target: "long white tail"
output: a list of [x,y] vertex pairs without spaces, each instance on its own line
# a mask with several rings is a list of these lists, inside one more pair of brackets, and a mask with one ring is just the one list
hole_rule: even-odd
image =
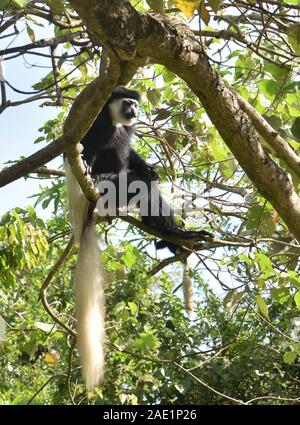
[[82,369],[82,374],[85,380],[87,389],[91,391],[98,385],[104,374],[104,345],[105,333],[104,328],[105,306],[104,288],[105,286],[105,275],[100,260],[100,254],[95,226],[93,222],[87,222],[87,215],[88,203],[69,165],[66,160],[65,166],[67,181],[67,187],[71,217],[73,228],[75,242],[80,241],[78,257],[75,274],[75,302],[77,325],[77,343]]
[[85,380],[87,389],[92,390],[98,385],[104,374],[104,351],[103,347],[105,335],[104,328],[104,274],[101,266],[99,260],[100,253],[98,248],[97,237],[94,224],[89,224],[85,229],[81,240],[78,258],[75,275],[75,298],[77,325],[77,341],[80,358],[82,366],[82,373]]

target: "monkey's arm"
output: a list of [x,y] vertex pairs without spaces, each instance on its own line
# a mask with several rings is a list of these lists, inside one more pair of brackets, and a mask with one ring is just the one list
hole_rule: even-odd
[[139,177],[144,178],[151,180],[158,180],[159,176],[155,169],[153,165],[149,164],[147,164],[143,158],[135,151],[131,148],[129,154],[128,168],[136,173]]

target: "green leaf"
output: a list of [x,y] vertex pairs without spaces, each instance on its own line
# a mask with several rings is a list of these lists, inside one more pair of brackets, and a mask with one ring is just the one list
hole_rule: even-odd
[[11,3],[11,0],[0,0],[0,10],[6,9],[9,4]]
[[155,121],[159,121],[164,120],[170,117],[171,113],[171,111],[169,110],[161,110],[157,115],[155,119],[153,120]]
[[296,139],[300,141],[300,117],[296,117],[293,122],[291,129],[291,132]]
[[29,37],[33,44],[36,41],[35,34],[32,28],[26,23],[26,27],[27,33]]
[[295,360],[297,357],[297,353],[293,351],[292,352],[288,352],[284,354],[283,359],[285,363],[289,364],[293,364]]
[[172,72],[166,69],[164,69],[162,74],[163,76],[164,82],[168,84],[175,80],[177,78],[176,74],[175,74]]
[[30,0],[12,0],[12,2],[15,6],[19,8],[23,8],[29,1]]
[[129,313],[125,302],[123,301],[121,301],[115,306],[114,311],[117,321],[124,321],[128,319],[129,317]]
[[298,91],[295,93],[289,93],[286,97],[287,106],[289,111],[289,114],[293,117],[299,117],[300,111],[300,92]]
[[232,297],[234,293],[234,290],[229,290],[223,300],[223,303],[225,307],[230,302],[231,302]]
[[281,67],[275,64],[271,63],[267,63],[265,66],[265,70],[269,72],[274,78],[284,78],[289,74],[291,70],[290,67],[286,66]]
[[161,93],[160,90],[156,89],[149,89],[151,90],[147,90],[147,94],[146,92],[147,98],[152,105],[157,105],[155,104],[159,103],[161,97]]
[[270,320],[269,315],[269,311],[265,301],[264,300],[260,295],[258,295],[254,297],[255,301],[259,308],[263,316]]
[[128,302],[128,305],[132,314],[136,314],[138,311],[138,305],[137,307],[136,303],[132,302]]
[[244,295],[244,291],[240,291],[234,290],[232,297],[231,303],[231,307],[233,307],[242,299]]
[[48,3],[51,8],[55,13],[62,14],[65,12],[65,6],[63,4],[62,0],[47,0],[46,3]]
[[271,115],[273,116],[263,116],[270,125],[276,130],[280,129],[280,128],[282,125],[282,121],[280,117],[276,115]]
[[137,257],[136,252],[135,254],[136,249],[134,246],[130,245],[127,245],[125,253],[121,258],[125,264],[128,268],[132,267],[135,262]]
[[147,3],[153,11],[158,12],[160,12],[164,10],[164,0],[146,0]]
[[268,235],[272,235],[274,231],[275,225],[273,218],[271,214],[268,210],[265,210],[262,206],[256,205],[255,205],[248,210],[248,217],[246,227],[248,229],[257,229],[258,227],[262,230]]
[[201,0],[200,2],[200,6],[199,10],[202,21],[203,20],[206,25],[208,25],[210,20],[210,14],[206,6],[205,1],[206,0]]
[[86,79],[87,75],[87,67],[84,61],[85,59],[82,55],[80,56],[75,57],[73,61],[75,66],[77,66],[82,75],[82,78],[85,79]]
[[264,254],[260,252],[261,253],[256,254],[254,259],[255,261],[258,265],[261,271],[266,272],[273,272],[273,267],[272,263],[268,257]]
[[274,80],[269,79],[265,79],[265,80],[259,82],[258,85],[262,93],[267,99],[272,100],[278,89],[278,83]]
[[297,55],[300,55],[300,24],[298,23],[297,23],[289,26],[287,30],[288,40],[288,41],[291,45]]
[[30,356],[31,356],[35,353],[37,349],[37,345],[35,341],[29,341],[22,347],[22,351],[26,353]]
[[146,332],[142,332],[139,337],[136,341],[135,343],[137,348],[144,352],[153,352],[160,346],[160,342],[158,338],[154,335],[150,333]]
[[296,288],[300,289],[300,278],[297,273],[293,271],[289,271],[288,274],[289,280]]
[[284,304],[289,300],[290,294],[290,290],[287,288],[280,288],[278,289],[273,289],[271,292],[275,299],[277,299],[280,304]]
[[296,304],[299,310],[300,308],[300,289],[299,292],[298,290],[294,296],[294,299]]
[[219,11],[220,7],[224,0],[208,0],[208,3],[209,5],[216,14]]

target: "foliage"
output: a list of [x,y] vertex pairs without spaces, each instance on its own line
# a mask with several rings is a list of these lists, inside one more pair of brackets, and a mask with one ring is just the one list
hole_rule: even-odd
[[[245,402],[263,404],[279,404],[298,403],[300,340],[300,309],[299,247],[274,209],[257,191],[216,131],[199,100],[179,77],[160,65],[150,65],[138,71],[130,85],[143,95],[135,148],[146,158],[157,165],[165,194],[173,197],[179,221],[189,228],[205,228],[213,232],[224,244],[208,249],[201,249],[190,257],[195,309],[190,320],[184,312],[180,286],[182,278],[182,263],[172,263],[157,273],[150,273],[163,260],[155,257],[151,237],[119,220],[99,225],[103,259],[110,281],[107,291],[107,373],[103,385],[93,394],[86,395],[80,375],[73,337],[48,314],[39,299],[40,290],[52,267],[57,262],[70,238],[63,177],[55,177],[33,197],[48,213],[48,219],[40,220],[32,207],[10,211],[2,217],[0,229],[0,306],[0,404],[63,404],[67,403],[116,404],[223,404]],[[189,24],[204,43],[215,70],[281,134],[299,155],[299,109],[300,84],[294,57],[299,53],[295,42],[300,26],[294,22],[299,11],[296,1],[262,3],[248,2],[229,13],[227,1],[147,1],[135,2],[138,10],[170,13],[185,19],[175,5],[191,19]],[[57,118],[44,124],[35,143],[48,143],[61,135],[63,122],[76,96],[96,76],[101,49],[83,36],[80,46],[71,38],[58,44],[56,52],[47,55],[52,68],[33,85],[34,99],[24,98],[24,102],[39,101],[45,106],[57,106]],[[45,29],[50,21],[57,38],[82,29],[81,21],[67,1],[49,0],[37,8],[22,0],[8,2],[0,0],[0,10],[5,23],[23,7],[26,12],[16,27],[26,28],[30,43],[35,43],[37,25]],[[76,259],[76,246],[51,281],[46,296],[53,314],[69,327],[74,329],[73,276]],[[289,172],[295,186],[299,187],[299,180],[283,161],[273,156],[284,171]],[[13,100],[4,107],[15,106]],[[249,43],[248,36],[258,43]],[[182,203],[182,192],[187,202]]]

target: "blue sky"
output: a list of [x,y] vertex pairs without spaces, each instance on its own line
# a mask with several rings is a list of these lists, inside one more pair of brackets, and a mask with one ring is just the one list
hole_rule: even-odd
[[[1,147],[0,164],[1,169],[6,161],[18,159],[21,156],[28,156],[45,145],[41,144],[34,145],[34,141],[40,134],[38,130],[44,122],[59,114],[60,108],[48,107],[39,108],[39,102],[33,102],[20,106],[7,108],[0,116],[0,143]],[[5,61],[4,67],[5,77],[13,86],[21,90],[28,91],[32,90],[31,85],[40,80],[41,77],[49,72],[49,68],[43,68],[33,67],[25,64],[23,58],[20,57],[9,61]],[[1,189],[0,216],[8,210],[17,206],[25,206],[29,204],[33,204],[35,201],[27,197],[38,191],[39,184],[43,184],[44,181],[29,179],[26,181],[21,179]],[[26,30],[20,33],[10,47],[26,44],[31,42]],[[53,35],[49,28],[40,28],[34,27],[36,34],[36,39],[43,37],[50,37]],[[7,99],[14,101],[23,99],[29,96],[16,93],[7,87]],[[33,56],[27,56],[26,59],[32,64],[42,64],[41,57]],[[11,40],[10,38],[5,38],[0,41],[0,49],[5,49]],[[51,162],[51,165],[58,166],[62,162],[61,157]]]

